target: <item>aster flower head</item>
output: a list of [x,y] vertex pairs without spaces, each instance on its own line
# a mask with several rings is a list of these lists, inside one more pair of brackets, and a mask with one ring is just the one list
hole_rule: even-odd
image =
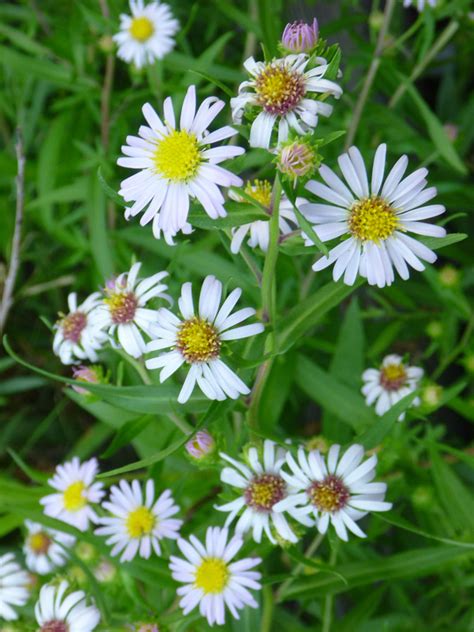
[[249,590],[260,590],[261,573],[251,570],[261,562],[261,558],[245,558],[235,561],[231,561],[243,546],[243,540],[237,534],[229,540],[228,530],[217,527],[209,527],[206,532],[205,544],[201,543],[193,534],[188,540],[178,539],[178,546],[186,559],[170,556],[170,567],[174,580],[185,584],[176,591],[181,598],[180,605],[185,616],[198,605],[202,616],[207,618],[209,625],[223,625],[225,621],[225,608],[228,608],[235,619],[239,619],[239,611],[247,606],[258,608],[257,602]]
[[215,97],[207,97],[196,111],[196,86],[189,86],[184,100],[178,126],[174,113],[171,97],[164,100],[164,117],[163,122],[150,104],[145,104],[142,109],[145,118],[149,126],[140,126],[138,137],[127,136],[127,145],[122,147],[124,157],[118,158],[118,165],[139,171],[123,181],[119,192],[126,202],[133,202],[124,215],[128,219],[144,211],[140,221],[142,227],[152,221],[154,237],[159,238],[162,230],[168,242],[180,231],[190,233],[191,227],[187,221],[190,199],[196,199],[212,219],[226,216],[223,196],[219,187],[241,186],[242,180],[218,164],[245,152],[243,148],[234,146],[211,146],[238,133],[231,126],[224,126],[212,132],[208,132],[208,127],[224,107],[225,102]]
[[347,530],[360,537],[367,537],[356,523],[370,511],[389,511],[393,504],[385,502],[386,484],[373,482],[377,460],[375,454],[362,463],[364,449],[361,445],[353,444],[339,459],[340,445],[332,445],[325,459],[317,450],[307,453],[302,446],[298,451],[296,460],[290,452],[287,456],[287,464],[292,473],[282,472],[282,476],[288,484],[297,489],[298,493],[290,495],[275,505],[274,511],[290,511],[295,508],[299,508],[299,513],[293,514],[296,520],[310,516],[315,518],[318,531],[323,535],[331,522],[338,536],[345,541],[349,540]]
[[277,169],[285,176],[294,183],[298,180],[303,180],[313,176],[320,164],[320,159],[316,150],[309,138],[302,137],[294,140],[289,140],[279,146],[276,161]]
[[97,320],[97,307],[100,302],[100,293],[96,292],[89,296],[82,304],[78,305],[76,293],[70,293],[68,297],[69,314],[61,314],[54,327],[56,331],[53,342],[53,351],[60,359],[63,364],[68,365],[87,360],[94,362],[98,361],[97,353],[107,340],[107,336],[102,330]]
[[[263,532],[273,544],[278,543],[275,535],[282,540],[293,543],[297,542],[298,538],[289,524],[284,514],[273,510],[275,505],[296,491],[282,478],[281,469],[286,462],[287,451],[277,446],[273,441],[265,440],[262,452],[253,446],[248,449],[246,463],[236,460],[224,453],[220,453],[220,457],[232,465],[224,468],[221,473],[221,481],[236,489],[239,495],[236,499],[223,505],[214,507],[218,510],[229,513],[225,524],[226,528],[239,516],[235,527],[236,533],[242,535],[250,531],[254,540],[260,544]],[[313,522],[305,516],[300,516],[300,520],[308,526],[312,526]]]
[[0,620],[12,621],[17,619],[18,615],[15,608],[24,606],[28,599],[29,595],[29,587],[30,581],[28,573],[22,569],[16,561],[13,553],[8,553],[0,557]]
[[53,477],[47,482],[57,492],[44,497],[39,501],[44,507],[44,514],[72,525],[82,531],[87,531],[90,521],[97,522],[97,516],[92,505],[99,503],[104,495],[103,486],[101,482],[94,482],[98,471],[98,464],[95,457],[82,463],[75,457],[70,461],[58,466]]
[[258,323],[234,327],[255,314],[255,308],[244,308],[236,312],[231,313],[242,293],[241,288],[234,289],[220,307],[223,285],[213,276],[207,276],[202,284],[197,311],[195,310],[192,292],[192,284],[188,282],[183,285],[178,303],[182,320],[166,308],[161,308],[158,312],[159,328],[155,330],[155,337],[147,346],[147,352],[160,351],[171,348],[171,350],[145,362],[147,369],[161,369],[160,382],[165,381],[185,363],[190,367],[178,398],[178,403],[184,403],[188,400],[197,384],[206,397],[212,400],[236,399],[242,394],[247,394],[251,391],[242,381],[221,359],[222,346],[226,341],[246,338],[261,333],[264,325]]
[[100,612],[93,603],[88,604],[86,594],[82,591],[71,592],[67,581],[61,581],[59,585],[44,585],[41,589],[38,600],[35,606],[35,617],[39,627],[38,632],[91,632],[96,629],[100,621]]
[[[259,247],[263,252],[267,252],[270,238],[270,226],[269,221],[261,220],[256,221],[236,227],[232,228],[231,252],[235,254],[239,252],[243,241],[248,233],[250,236],[247,243],[252,248]],[[244,189],[245,193],[264,206],[270,217],[272,213],[272,187],[270,181],[256,179],[252,181],[248,181]],[[279,211],[279,227],[281,235],[286,235],[292,232],[297,226],[297,221],[292,204],[285,194],[283,193],[280,200]],[[232,199],[241,202],[246,201],[237,193],[231,191],[229,195]],[[296,203],[297,207],[306,202],[305,198],[297,198]]]
[[207,461],[209,457],[215,453],[217,444],[214,438],[207,430],[203,430],[196,433],[192,439],[185,444],[186,451],[193,461]]
[[161,59],[175,47],[174,37],[179,27],[178,21],[173,18],[169,5],[157,1],[151,2],[146,5],[143,0],[130,0],[130,9],[131,15],[121,14],[120,19],[120,31],[112,37],[118,46],[117,56],[128,63],[132,63],[139,69],[146,65],[151,64],[157,59]]
[[301,211],[314,225],[313,229],[323,242],[343,236],[342,241],[313,265],[313,270],[318,271],[334,264],[333,277],[335,281],[343,277],[345,283],[352,286],[358,275],[367,278],[369,285],[376,285],[381,288],[392,284],[395,278],[394,268],[403,280],[409,279],[409,266],[421,272],[425,267],[421,260],[432,263],[437,259],[436,254],[426,246],[406,233],[412,233],[442,238],[446,233],[444,228],[421,221],[445,213],[445,207],[439,204],[425,205],[438,193],[434,187],[426,188],[428,169],[422,168],[405,177],[408,164],[407,155],[401,156],[384,180],[387,146],[383,143],[376,149],[370,183],[362,155],[357,148],[351,147],[348,152],[339,157],[338,162],[347,185],[328,166],[322,165],[318,171],[325,184],[312,180],[307,183],[306,189],[323,200],[323,203],[311,203],[302,206]]
[[154,298],[166,299],[170,303],[170,298],[165,292],[168,286],[161,281],[169,274],[163,270],[149,277],[139,278],[139,272],[142,264],[138,262],[133,264],[129,272],[123,273],[117,277],[108,281],[104,290],[104,296],[98,310],[98,319],[100,326],[106,330],[112,342],[119,345],[130,355],[135,358],[140,357],[145,351],[146,344],[143,334],[151,337],[157,322],[157,311],[146,306]]
[[[244,66],[251,78],[240,85],[237,97],[231,99],[232,114],[234,122],[241,124],[245,109],[252,108],[258,112],[251,125],[249,144],[253,147],[260,147],[268,149],[272,144],[279,144],[287,140],[291,129],[300,136],[310,132],[317,126],[319,115],[328,116],[332,113],[332,106],[316,98],[317,94],[331,95],[339,98],[343,92],[340,86],[334,82],[324,78],[329,66],[323,58],[315,58],[317,64],[314,68],[306,69],[310,59],[306,54],[293,54],[267,62],[257,62],[251,57],[244,62]],[[277,143],[272,143],[272,132],[275,126],[279,129]]]
[[94,531],[98,535],[107,536],[106,543],[112,546],[111,556],[121,554],[120,561],[130,561],[137,555],[148,560],[153,550],[157,555],[161,555],[160,539],[178,539],[182,521],[171,517],[179,512],[179,507],[175,504],[170,490],[165,490],[156,500],[154,482],[150,478],[146,483],[144,493],[137,479],[130,482],[121,479],[118,485],[111,488],[110,500],[103,503],[102,507],[113,515],[109,517],[100,517],[98,521],[101,526]]
[[[366,369],[362,375],[364,383],[362,392],[366,399],[366,404],[370,406],[375,403],[375,411],[377,415],[381,416],[403,398],[417,389],[420,380],[424,375],[423,369],[405,364],[400,356],[391,354],[385,357],[379,369],[372,368]],[[420,400],[417,396],[411,405],[416,406],[420,405]],[[405,414],[403,413],[398,420],[403,421]]]
[[437,0],[403,0],[403,7],[416,6],[419,12],[423,11],[428,5],[432,8],[436,7]]
[[26,520],[25,525],[27,532],[23,548],[25,556],[26,565],[30,571],[43,575],[50,573],[56,568],[63,566],[66,562],[68,558],[68,549],[72,548],[76,541],[75,537],[65,533],[43,527],[41,524]]
[[318,41],[319,31],[318,22],[316,18],[314,18],[312,23],[308,24],[301,20],[288,23],[283,31],[281,43],[283,48],[288,52],[293,53],[310,53],[315,47]]

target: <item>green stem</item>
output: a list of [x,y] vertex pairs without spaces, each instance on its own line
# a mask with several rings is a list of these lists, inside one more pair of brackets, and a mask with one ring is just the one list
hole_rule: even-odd
[[346,151],[351,146],[354,140],[370,90],[377,74],[381,61],[385,46],[386,35],[388,31],[396,0],[388,0],[386,5],[382,25],[379,34],[373,58],[366,76],[365,81],[354,109],[354,113],[346,139],[345,146]]
[[452,20],[444,30],[439,37],[428,51],[424,57],[415,67],[409,77],[408,80],[400,85],[392,97],[389,102],[389,107],[392,108],[396,105],[404,94],[410,84],[414,83],[436,56],[444,47],[455,34],[459,27],[459,22]]
[[[292,577],[288,578],[280,587],[276,593],[275,598],[275,602],[278,603],[284,599],[284,594],[288,588],[301,573],[305,567],[304,563],[299,563],[293,572]],[[304,553],[304,558],[311,558],[317,550],[322,542],[324,538],[324,534],[318,533],[313,540],[307,549]]]
[[[272,197],[271,209],[269,245],[264,264],[261,288],[263,319],[271,324],[271,330],[267,335],[264,350],[264,356],[268,355],[275,351],[276,302],[275,279],[275,273],[278,256],[279,238],[279,209],[282,192],[281,182],[277,173],[274,183]],[[259,368],[252,393],[248,414],[248,421],[250,428],[256,428],[258,424],[258,410],[261,397],[273,360],[266,360]]]
[[[323,617],[322,628],[321,632],[330,632],[331,628],[332,620],[334,597],[332,594],[326,596],[324,603]],[[337,557],[337,549],[333,548],[331,552],[330,558],[329,562],[331,566],[335,565]]]
[[263,595],[263,609],[261,623],[260,628],[260,632],[271,632],[272,626],[272,620],[274,607],[273,596],[272,591],[270,586],[264,586],[262,591]]
[[140,377],[145,385],[151,385],[152,382],[148,373],[144,365],[140,361],[135,359],[121,349],[114,349],[118,354],[132,366]]
[[170,413],[168,416],[171,421],[186,435],[191,435],[194,431],[194,427],[184,419],[175,414]]

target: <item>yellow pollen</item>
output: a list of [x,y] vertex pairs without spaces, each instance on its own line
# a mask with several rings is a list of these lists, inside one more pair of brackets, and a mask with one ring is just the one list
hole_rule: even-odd
[[76,481],[68,486],[63,493],[63,500],[64,506],[67,511],[74,512],[79,510],[83,508],[87,503],[87,499],[83,493],[86,488],[85,485],[82,481]]
[[128,533],[131,538],[139,538],[152,532],[156,522],[156,517],[148,507],[141,506],[129,513],[126,522],[126,528]]
[[230,574],[227,566],[224,561],[218,558],[205,558],[196,570],[195,583],[195,587],[202,589],[205,594],[217,594],[222,593],[228,582]]
[[28,545],[36,555],[46,554],[51,544],[51,540],[49,536],[45,533],[40,531],[33,534],[29,536],[28,541]]
[[155,30],[153,24],[147,17],[141,16],[133,19],[131,24],[129,28],[129,32],[134,39],[140,42],[144,42],[148,40],[153,34]]
[[403,364],[389,364],[381,368],[380,377],[380,384],[387,390],[392,391],[400,389],[405,383],[407,379],[407,376],[405,368]]
[[177,182],[184,182],[195,176],[201,161],[201,156],[199,144],[195,135],[184,130],[179,131],[173,130],[169,134],[158,141],[153,158],[156,170],[159,175],[166,179]]
[[399,221],[394,209],[389,203],[377,195],[357,201],[350,210],[349,225],[349,229],[353,236],[362,241],[372,241],[377,243],[390,237],[398,227]]
[[273,63],[267,65],[259,74],[255,81],[255,87],[258,104],[267,112],[278,115],[283,115],[292,110],[299,104],[305,93],[304,79],[300,74],[287,68],[284,64],[278,63]]
[[247,194],[265,207],[270,209],[271,201],[272,189],[270,181],[256,179],[248,182],[244,190]]
[[178,331],[176,346],[188,363],[205,362],[219,356],[221,344],[216,328],[205,320],[195,317],[182,323]]
[[133,292],[112,292],[103,301],[108,305],[113,322],[117,324],[124,324],[130,322],[134,319],[135,314],[138,304],[138,300]]
[[329,475],[322,481],[315,481],[307,491],[313,505],[322,512],[334,512],[344,507],[350,495],[348,490],[340,478],[333,475]]

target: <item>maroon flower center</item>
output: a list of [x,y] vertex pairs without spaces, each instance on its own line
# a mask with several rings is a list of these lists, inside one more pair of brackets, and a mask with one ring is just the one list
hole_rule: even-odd
[[341,479],[334,475],[329,475],[322,481],[316,481],[307,489],[307,493],[313,505],[319,510],[323,512],[334,512],[343,508],[346,504],[350,496],[349,491]]
[[381,368],[380,375],[380,385],[387,391],[397,391],[403,386],[404,386],[407,380],[407,376],[405,368],[402,364],[390,364]]
[[87,323],[87,316],[82,312],[77,311],[66,316],[59,322],[62,329],[64,339],[76,343],[80,340],[81,334]]
[[273,63],[267,65],[259,74],[256,78],[255,83],[258,104],[267,112],[274,115],[283,115],[292,110],[299,104],[305,93],[305,88],[303,76],[297,72],[290,70],[284,63]]
[[264,474],[254,477],[243,494],[247,505],[260,512],[270,512],[275,504],[283,499],[286,495],[286,486],[285,482],[280,476],[273,474]]
[[109,308],[113,323],[118,324],[125,324],[130,322],[134,319],[138,304],[137,298],[133,292],[119,292],[111,294],[104,299]]
[[69,632],[69,625],[62,621],[54,620],[44,624],[40,629],[40,632]]

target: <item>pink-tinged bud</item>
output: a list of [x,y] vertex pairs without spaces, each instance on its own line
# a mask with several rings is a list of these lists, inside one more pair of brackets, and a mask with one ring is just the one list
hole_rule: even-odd
[[318,39],[319,31],[317,19],[314,17],[312,24],[308,24],[302,21],[297,21],[287,24],[283,32],[282,39],[282,46],[288,51],[294,53],[310,53],[315,47]]
[[214,438],[206,431],[198,431],[194,437],[184,445],[190,456],[195,459],[200,460],[210,455],[215,451],[216,445]]
[[[102,367],[93,365],[88,367],[86,366],[73,367],[73,378],[78,381],[97,384],[102,383],[107,383],[103,373]],[[90,391],[79,386],[72,385],[73,390],[82,395],[89,395]]]
[[314,150],[311,145],[304,141],[295,141],[289,144],[284,145],[278,153],[277,168],[291,179],[295,180],[301,178],[311,175],[317,166],[317,157]]

